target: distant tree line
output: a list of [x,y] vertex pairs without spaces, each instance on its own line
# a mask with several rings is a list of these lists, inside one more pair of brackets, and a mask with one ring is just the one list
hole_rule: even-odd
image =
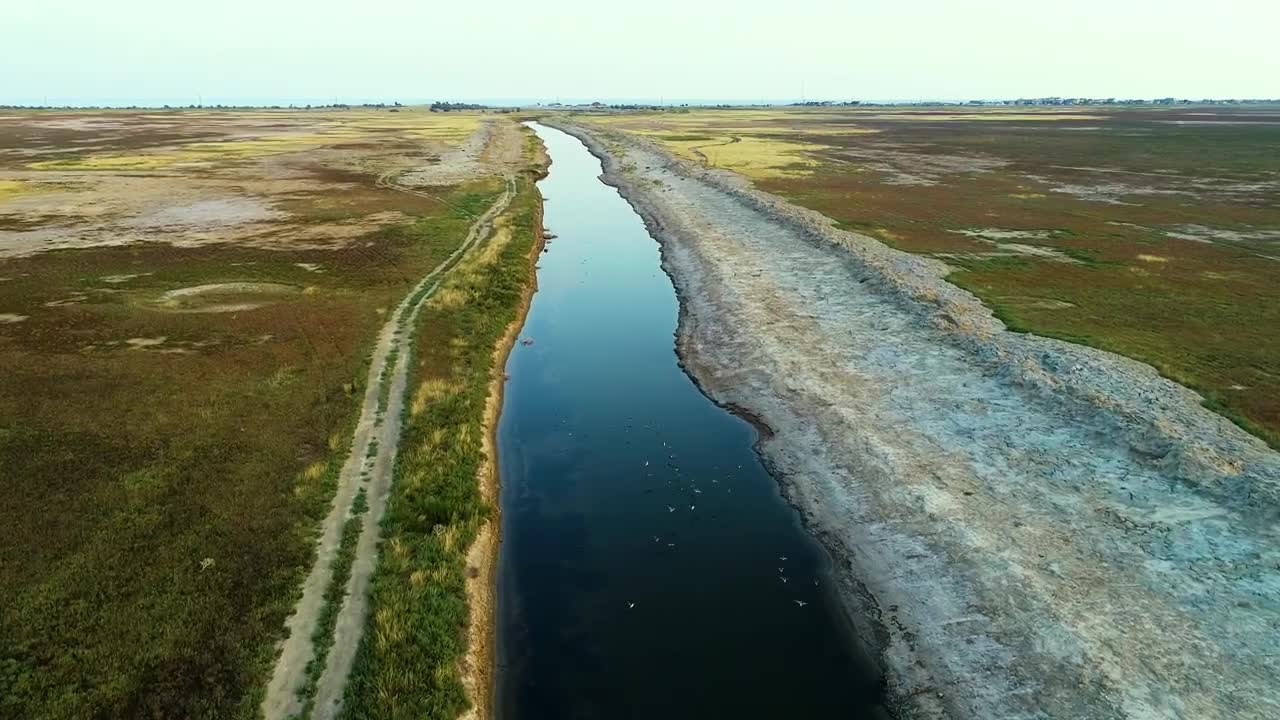
[[433,112],[467,111],[482,110],[488,109],[488,106],[479,104],[467,103],[441,102],[437,101],[432,104],[429,109]]

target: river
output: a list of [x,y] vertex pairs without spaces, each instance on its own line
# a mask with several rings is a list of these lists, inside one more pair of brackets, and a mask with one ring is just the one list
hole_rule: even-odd
[[829,561],[755,454],[756,428],[710,401],[681,368],[674,347],[679,307],[673,286],[661,267],[660,248],[626,200],[599,179],[601,165],[578,140],[557,130],[533,124],[554,163],[539,187],[546,201],[545,226],[554,233],[537,271],[538,287],[518,343],[510,357],[498,436],[502,499],[502,543],[499,563],[496,713],[503,720],[570,718],[878,718],[878,676],[856,647],[839,601],[829,584]]

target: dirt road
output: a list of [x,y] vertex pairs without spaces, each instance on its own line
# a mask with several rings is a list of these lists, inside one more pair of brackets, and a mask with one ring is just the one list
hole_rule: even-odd
[[316,561],[304,584],[302,597],[287,623],[288,633],[261,707],[267,720],[292,717],[302,711],[304,703],[298,692],[305,686],[307,666],[315,653],[312,637],[320,617],[325,590],[331,582],[333,567],[344,524],[351,517],[353,503],[359,490],[365,489],[368,509],[363,516],[355,558],[335,627],[334,640],[316,689],[312,718],[331,718],[336,716],[365,623],[370,579],[376,564],[379,527],[391,485],[400,432],[408,369],[412,353],[412,325],[423,303],[432,296],[447,272],[490,233],[494,219],[504,211],[514,194],[514,180],[508,179],[504,192],[472,226],[463,243],[406,295],[384,326],[375,345],[359,419],[348,458],[341,471],[333,504],[323,526]]
[[974,297],[942,281],[947,267],[833,228],[828,220],[749,188],[739,178],[682,163],[642,140],[549,122],[581,137],[606,161],[606,181],[618,186],[663,244],[664,265],[678,288],[682,305],[678,349],[689,370],[716,401],[744,409],[773,429],[759,451],[832,556],[850,615],[886,670],[891,700],[906,718],[1280,718],[1280,645],[1280,455],[1199,404],[1199,397],[1134,361],[1081,346],[1007,331]]

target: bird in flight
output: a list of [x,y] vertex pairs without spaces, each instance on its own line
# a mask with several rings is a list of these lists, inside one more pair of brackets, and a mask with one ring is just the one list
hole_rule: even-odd
[[798,606],[803,607],[807,605],[807,604],[809,604],[804,601],[800,600],[794,600],[794,601]]

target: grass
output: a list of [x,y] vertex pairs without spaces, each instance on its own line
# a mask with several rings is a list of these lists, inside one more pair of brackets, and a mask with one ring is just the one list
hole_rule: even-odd
[[354,499],[350,516],[343,527],[339,547],[333,562],[333,573],[324,595],[322,608],[312,637],[314,653],[306,668],[306,680],[298,695],[303,699],[302,720],[309,718],[313,709],[314,695],[328,656],[334,642],[334,632],[355,558],[355,553],[360,537],[363,518],[368,509],[365,491],[362,487]]
[[[463,211],[494,195],[490,180],[437,191],[443,203],[375,187],[374,177],[345,171],[339,185],[329,185],[323,168],[297,197],[323,207],[355,192],[403,221],[330,249],[255,248],[231,242],[192,247],[149,242],[0,258],[0,312],[26,316],[22,322],[0,324],[0,528],[0,607],[0,718],[256,718],[277,643],[314,555],[315,530],[329,505],[367,379],[367,352],[393,304],[461,242],[471,222]],[[252,310],[224,313],[174,313],[160,299],[179,288],[226,282],[260,282],[302,288],[303,292],[245,295],[264,304]],[[239,128],[247,114],[165,115],[166,131],[107,129],[119,136],[110,152],[210,139],[194,129],[197,122]],[[74,145],[93,133],[44,126],[9,122],[4,142]],[[219,166],[232,182],[257,182],[255,165]],[[294,220],[306,228],[324,226],[329,219],[303,214]],[[98,115],[68,113],[31,116],[75,120]],[[114,183],[112,170],[103,170],[92,183]],[[179,187],[189,178],[175,174],[169,182]],[[128,122],[134,114],[101,114]],[[297,116],[272,116],[297,125]]]
[[[1178,125],[1177,120],[1204,121],[1197,109],[1076,108],[1069,110],[827,109],[726,110],[592,116],[591,121],[647,136],[694,160],[687,137],[740,137],[744,143],[703,148],[706,162],[747,174],[761,187],[904,251],[939,257],[956,269],[949,279],[980,297],[1013,329],[1091,345],[1147,362],[1166,376],[1200,392],[1207,406],[1280,449],[1280,261],[1276,242],[1227,236],[1200,243],[1172,236],[1188,224],[1253,235],[1280,227],[1280,126],[1251,121],[1261,111],[1212,108],[1222,123]],[[1011,242],[1043,247],[1059,258],[989,256],[998,246],[957,232],[976,228],[1038,232]],[[756,157],[735,157],[733,148],[753,139],[782,150],[790,142],[807,161],[772,172]]]
[[[315,149],[320,147],[380,140],[389,135],[397,141],[422,140],[456,144],[464,139],[480,125],[479,116],[472,114],[438,114],[404,111],[395,115],[357,111],[316,113],[293,131],[281,132],[275,128],[252,137],[229,139],[205,136],[185,137],[164,136],[169,142],[123,149],[106,149],[85,153],[77,153],[73,142],[58,143],[67,150],[59,153],[62,157],[31,162],[25,167],[37,170],[142,171],[221,165],[232,162]],[[257,117],[261,119],[285,119],[289,117],[244,113],[226,115],[242,121]],[[189,113],[188,118],[202,118],[215,122],[221,119],[215,114]]]
[[533,272],[531,254],[538,232],[538,198],[532,169],[520,176],[514,201],[497,222],[494,237],[458,267],[441,290],[452,290],[450,303],[427,302],[416,326],[410,385],[420,387],[405,420],[392,494],[383,524],[383,542],[372,590],[372,610],[344,702],[344,717],[351,719],[456,718],[468,705],[458,665],[467,648],[466,553],[481,525],[493,512],[479,492],[477,474],[482,463],[483,415],[493,368],[494,346],[513,320]]

